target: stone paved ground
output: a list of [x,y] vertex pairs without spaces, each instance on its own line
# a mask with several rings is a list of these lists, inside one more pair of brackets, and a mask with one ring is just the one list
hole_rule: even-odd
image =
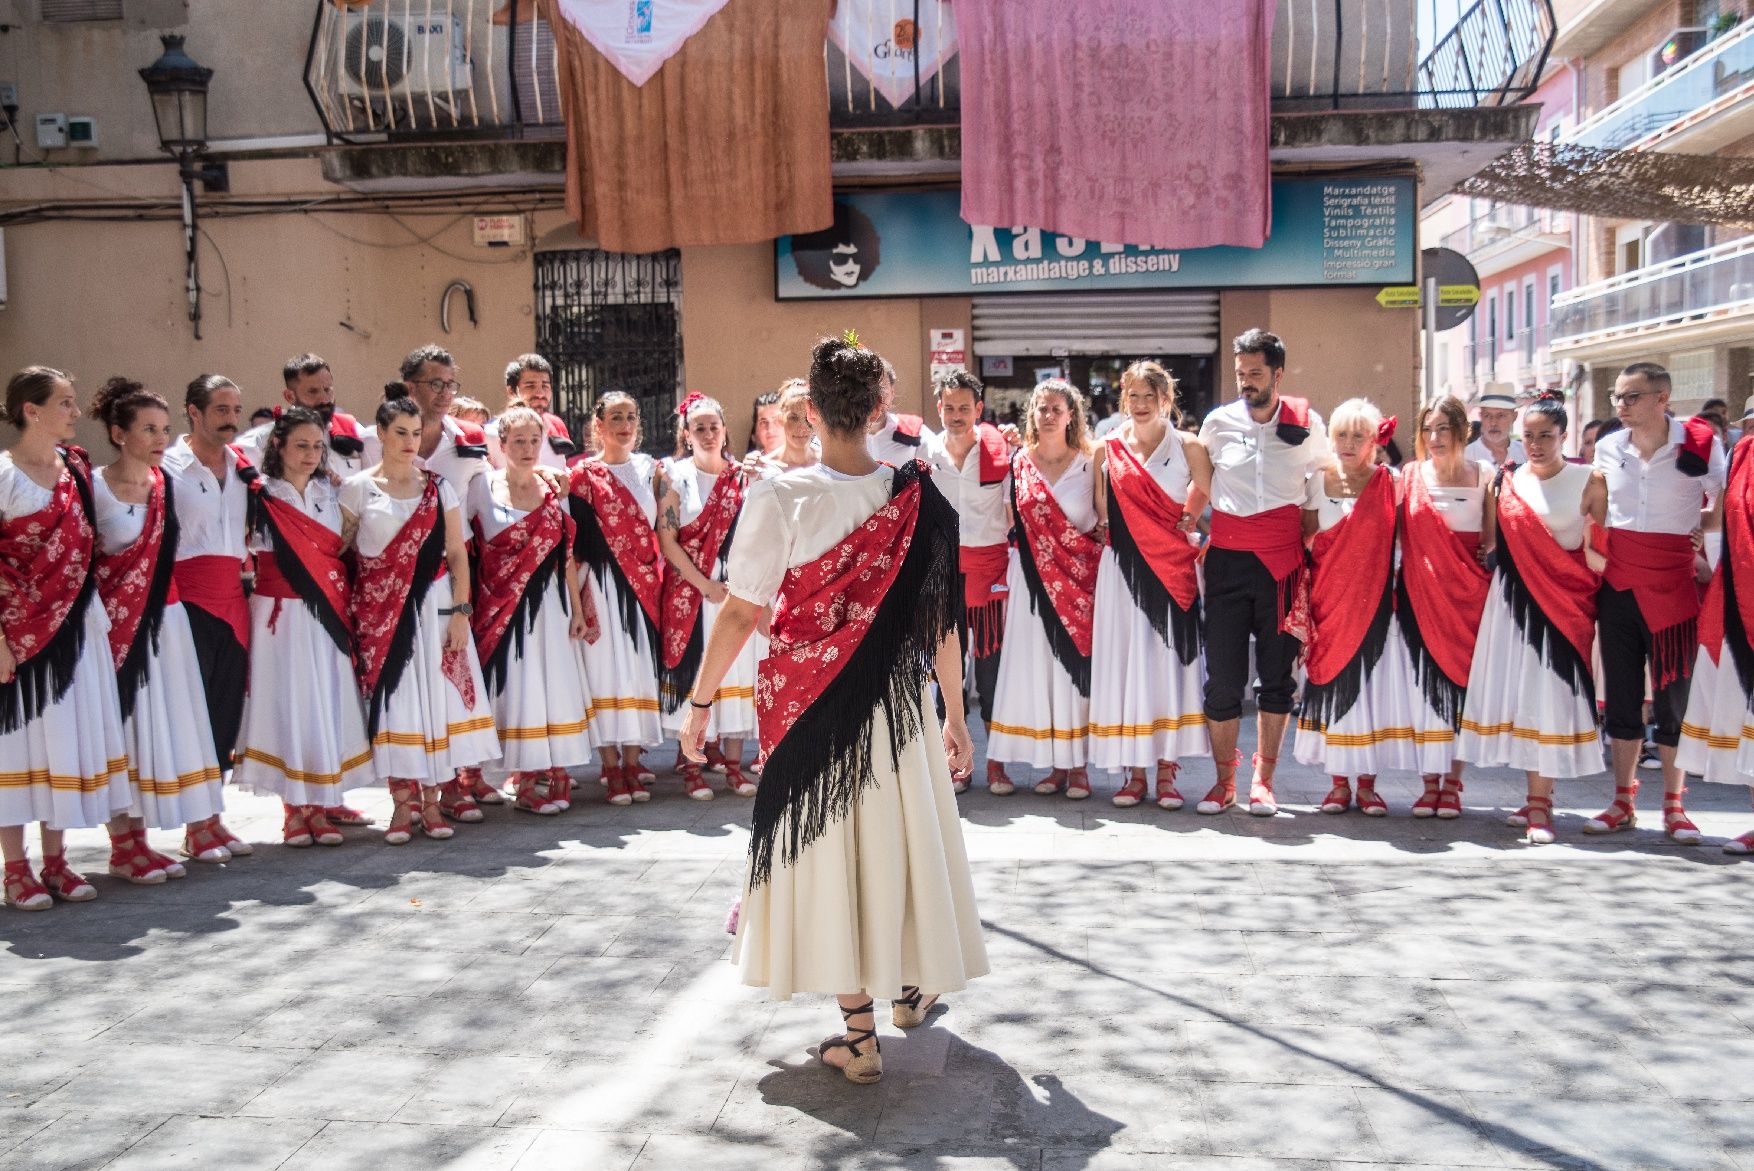
[[[133,888],[99,877],[100,901],[40,915],[1,912],[0,1168],[687,1168],[1159,1169],[1180,1171],[1308,1171],[1349,1166],[1754,1169],[1754,863],[1668,845],[1654,829],[1589,841],[1577,829],[1609,796],[1605,779],[1562,786],[1561,844],[1529,849],[1499,821],[1521,790],[1506,774],[1470,778],[1468,817],[1448,824],[1408,819],[1412,783],[1384,784],[1397,812],[1387,822],[1312,813],[1325,784],[1306,769],[1285,769],[1279,819],[1173,814],[978,790],[961,799],[995,972],[910,1036],[885,1027],[885,1081],[855,1088],[805,1057],[834,1019],[819,998],[774,1005],[735,984],[721,923],[739,882],[749,805],[734,798],[691,803],[667,780],[650,806],[611,810],[592,783],[569,815],[547,820],[498,811],[451,842],[385,848],[362,829],[340,850],[277,847],[164,888]],[[1693,804],[1714,840],[1754,827],[1746,792],[1696,786]],[[279,837],[274,809],[237,796],[238,826],[264,842]],[[100,835],[75,834],[74,863],[102,870]],[[1213,775],[1202,762],[1183,787],[1197,796]]]

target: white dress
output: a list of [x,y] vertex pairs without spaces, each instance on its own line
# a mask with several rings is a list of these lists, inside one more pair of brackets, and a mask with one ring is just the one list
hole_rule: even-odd
[[[796,992],[838,994],[863,990],[876,997],[893,998],[908,984],[930,993],[957,991],[988,969],[969,868],[940,729],[927,688],[921,689],[921,733],[899,750],[899,769],[891,770],[892,748],[885,719],[873,720],[871,756],[875,774],[848,816],[834,823],[789,866],[776,858],[769,881],[757,888],[745,887],[734,952],[744,984],[767,988],[774,999],[786,999]],[[847,477],[819,465],[754,485],[747,499],[728,574],[731,593],[758,606],[771,604],[787,569],[813,561],[846,537],[890,498],[893,472],[886,467],[863,477]]]
[[[166,604],[157,636],[147,641],[146,674],[135,695],[133,709],[125,721],[125,738],[134,802],[129,812],[154,829],[180,828],[212,817],[224,810],[223,781],[204,704],[190,704],[189,697],[204,694],[192,634],[182,603]],[[116,499],[100,469],[92,477],[100,546],[107,556],[124,550],[141,538],[146,518],[145,504],[130,505]]]
[[[623,592],[613,572],[607,568],[591,574],[602,636],[584,650],[588,689],[592,697],[592,735],[598,748],[655,747],[663,742],[659,711],[656,653],[643,621],[628,630],[621,620]],[[655,524],[658,506],[651,487],[656,460],[642,453],[633,453],[625,463],[607,465],[640,505],[648,524]]]
[[[757,662],[765,656],[767,639],[754,633],[733,662],[715,694],[706,732],[708,738],[744,739],[754,737],[757,729],[754,699]],[[690,458],[671,464],[669,472],[680,502],[679,522],[686,526],[699,516],[717,478],[716,474],[700,470]],[[700,618],[703,641],[709,638],[721,607],[703,597]],[[664,713],[662,724],[666,735],[678,735],[688,712],[688,706],[684,702],[674,713]],[[714,581],[724,581],[723,560],[715,560],[708,575]],[[733,532],[732,544],[734,548],[736,536]],[[675,572],[668,565],[665,572]]]
[[[234,782],[241,790],[277,796],[287,805],[339,806],[345,791],[375,784],[373,757],[354,665],[301,600],[257,596],[250,597],[251,638],[250,689],[242,720]],[[341,532],[342,518],[336,489],[326,480],[313,477],[302,495],[285,480],[264,479],[265,491],[334,532]],[[259,535],[250,544],[259,557],[272,557],[270,541]]]
[[[1003,638],[1003,652],[989,730],[987,755],[990,760],[1044,768],[1076,769],[1088,764],[1091,700],[1078,691],[1069,673],[1054,656],[1042,624],[1043,618],[1034,611],[1017,549],[1010,550],[1007,578],[1009,593]],[[1087,533],[1097,524],[1093,493],[1093,462],[1080,453],[1052,486],[1052,492],[1074,528]]]
[[[1675,761],[1678,767],[1708,782],[1747,785],[1754,782],[1754,715],[1750,714],[1750,703],[1743,691],[1727,638],[1716,650],[1719,660],[1714,663],[1707,648],[1701,646],[1697,653]],[[1726,607],[1735,601],[1726,597]]]
[[[1410,685],[1414,671],[1410,655],[1391,618],[1383,650],[1377,661],[1363,672],[1359,697],[1345,714],[1325,728],[1307,717],[1298,719],[1292,754],[1301,763],[1314,764],[1333,777],[1377,776],[1391,769],[1415,770],[1419,763],[1415,747],[1415,700],[1424,705],[1418,688]],[[1305,507],[1317,512],[1320,532],[1330,530],[1353,511],[1357,497],[1339,498],[1327,496],[1324,474],[1320,470],[1311,475]]]
[[[503,687],[489,696],[501,748],[500,766],[512,772],[534,772],[587,765],[592,759],[591,704],[585,676],[584,641],[570,638],[571,614],[564,571],[555,574],[537,608],[534,625],[524,631],[521,649],[510,626],[502,637],[509,642]],[[471,482],[469,516],[489,542],[530,514],[494,499],[491,487],[500,473],[490,473]]]
[[[1517,628],[1510,605],[1502,596],[1502,570],[1494,574],[1483,615],[1469,679],[1457,756],[1476,765],[1513,767],[1555,779],[1590,775],[1603,771],[1603,756],[1594,707],[1587,695],[1573,694],[1546,665]],[[1581,513],[1582,495],[1592,472],[1588,466],[1567,464],[1552,478],[1543,482],[1526,465],[1513,472],[1514,490],[1547,524],[1562,548],[1573,550],[1583,545],[1586,518]]]
[[[1202,705],[1204,678],[1204,650],[1184,665],[1175,649],[1159,636],[1129,590],[1112,548],[1103,548],[1097,580],[1093,629],[1089,740],[1090,766],[1108,769],[1151,768],[1159,761],[1176,761],[1183,757],[1210,755],[1210,743]],[[1155,483],[1177,502],[1185,505],[1192,481],[1180,433],[1168,426],[1165,437],[1144,464]]]
[[[415,780],[427,787],[449,782],[458,768],[477,766],[500,758],[498,740],[472,638],[466,640],[465,653],[475,703],[470,704],[443,672],[443,645],[449,618],[438,612],[451,606],[451,584],[447,574],[430,585],[417,616],[412,656],[396,689],[386,696],[372,745],[375,768],[381,779]],[[365,557],[379,557],[419,505],[419,496],[401,500],[384,493],[366,472],[347,479],[340,492],[340,505],[359,520],[355,543]],[[459,510],[459,501],[447,482],[439,482],[440,507],[445,513]]]
[[[1393,685],[1412,698],[1412,764],[1406,765],[1423,775],[1449,775],[1457,759],[1458,737],[1455,728],[1432,707],[1419,681],[1417,668],[1398,628],[1390,636],[1400,653],[1391,664],[1385,654],[1385,670],[1406,670]],[[1453,487],[1434,484],[1430,474],[1431,464],[1427,461],[1415,465],[1424,479],[1433,506],[1452,532],[1482,533],[1485,496],[1495,471],[1490,464],[1476,463],[1479,475],[1477,485]]]
[[[101,601],[94,592],[86,611],[82,647],[72,683],[63,696],[12,732],[0,733],[0,827],[41,822],[55,829],[94,828],[132,807],[125,734],[108,640],[109,623]],[[53,495],[15,467],[10,452],[0,452],[0,521],[38,512],[49,505]]]

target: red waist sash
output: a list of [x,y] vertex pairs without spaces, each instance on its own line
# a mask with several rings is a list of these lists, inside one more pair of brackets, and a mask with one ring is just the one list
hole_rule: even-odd
[[68,448],[63,451],[64,467],[43,510],[0,521],[0,576],[11,589],[0,597],[0,624],[19,667],[12,680],[0,685],[0,732],[14,731],[67,692],[84,645],[84,615],[97,586],[92,566],[96,546],[88,463],[82,449]]
[[175,566],[175,585],[181,600],[225,622],[230,628],[240,647],[249,647],[249,625],[247,601],[242,586],[243,560],[218,554],[179,559]]
[[1094,611],[1094,594],[1102,546],[1098,540],[1078,530],[1068,519],[1049,484],[1027,452],[1019,452],[1013,463],[1013,508],[1018,527],[1017,549],[1033,610],[1041,621],[1055,659],[1064,667],[1082,693],[1088,694]]
[[1682,534],[1648,533],[1611,527],[1608,531],[1607,565],[1602,579],[1613,589],[1631,592],[1652,636],[1652,685],[1659,689],[1690,673],[1697,644],[1697,620],[1700,610],[1700,597],[1694,576],[1695,554],[1690,537]]
[[520,649],[525,632],[533,628],[542,601],[557,579],[564,583],[572,533],[571,521],[558,497],[549,491],[541,505],[488,541],[477,539],[480,553],[471,626],[489,689],[497,692],[503,684],[511,651]]
[[1380,622],[1386,632],[1396,515],[1393,478],[1387,468],[1378,466],[1350,512],[1338,524],[1316,535],[1313,546],[1315,564],[1310,591],[1312,635],[1305,662],[1310,683],[1327,685],[1358,658],[1370,632]]
[[[263,490],[258,496],[257,524],[269,537],[271,552],[258,557],[255,593],[278,600],[298,599],[317,620],[340,651],[351,658],[354,648],[351,620],[351,596],[341,536],[291,504]],[[277,604],[270,617],[269,629],[274,631],[280,608]]]
[[1213,509],[1209,541],[1211,547],[1255,555],[1277,585],[1277,603],[1280,632],[1302,631],[1303,619],[1299,598],[1307,590],[1307,572],[1300,506],[1288,504],[1254,514],[1240,516]]
[[1000,542],[984,546],[959,546],[958,567],[964,582],[964,610],[970,637],[970,649],[977,658],[988,658],[999,649],[1002,641],[1008,590],[1009,542]]

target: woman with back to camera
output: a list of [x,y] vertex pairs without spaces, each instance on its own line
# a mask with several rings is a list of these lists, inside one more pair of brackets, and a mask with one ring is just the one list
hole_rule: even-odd
[[[972,752],[963,712],[960,648],[955,629],[957,544],[955,513],[918,462],[893,470],[870,458],[865,428],[881,411],[881,360],[851,337],[819,341],[812,354],[809,408],[823,443],[823,464],[752,486],[727,574],[729,595],[712,632],[680,739],[683,754],[700,762],[711,700],[766,607],[772,606],[772,651],[761,667],[758,700],[765,768],[755,800],[748,873],[734,948],[744,982],[784,1000],[797,991],[836,994],[846,1030],[822,1042],[817,1056],[856,1083],[875,1083],[883,1074],[872,997],[892,997],[892,1023],[906,1029],[922,1022],[940,994],[959,990],[988,966],[950,776],[970,768]],[[934,666],[948,711],[941,737],[926,683]]]
[[118,458],[92,477],[99,550],[96,571],[99,595],[110,622],[109,645],[124,722],[133,806],[110,823],[110,874],[134,884],[156,884],[186,875],[182,865],[149,847],[145,829],[184,829],[183,856],[205,863],[227,862],[232,855],[210,824],[224,808],[222,775],[205,709],[186,702],[202,690],[192,631],[172,579],[178,541],[172,486],[159,465],[173,435],[167,401],[127,378],[113,376],[96,395],[92,411],[104,425]]
[[460,769],[499,759],[499,747],[471,631],[470,573],[459,500],[446,482],[416,465],[423,430],[419,406],[404,398],[381,403],[376,418],[382,462],[347,479],[340,492],[344,541],[358,551],[351,610],[358,648],[357,667],[377,771],[387,784],[396,808],[383,840],[392,846],[410,842],[416,819],[426,837],[441,840],[454,836],[441,808],[439,787]]
[[[1050,768],[1049,775],[1033,787],[1036,794],[1082,799],[1091,795],[1087,771],[1094,602],[1097,577],[1107,527],[1097,512],[1092,460],[1082,397],[1068,382],[1054,378],[1038,384],[1030,398],[1023,446],[1012,461],[1012,501],[1015,537],[1008,574],[1009,597],[1003,641],[1004,651],[989,730],[988,760]],[[989,772],[989,792],[999,796],[1014,792],[1013,783],[1001,772]]]
[[[4,415],[21,434],[11,449],[0,453],[0,767],[18,779],[0,787],[0,852],[4,858],[4,901],[24,911],[47,910],[56,898],[77,903],[95,898],[97,889],[65,864],[64,830],[102,826],[132,805],[124,729],[108,639],[109,622],[95,588],[96,533],[89,464],[83,452],[72,445],[79,411],[69,376],[48,367],[30,366],[13,375],[5,392]],[[26,851],[25,827],[40,822],[44,865],[33,875]]]
[[638,403],[624,391],[601,394],[593,407],[592,433],[597,453],[572,467],[570,505],[576,528],[574,556],[589,571],[598,597],[602,636],[585,648],[587,682],[594,704],[594,733],[609,803],[619,806],[650,800],[647,784],[656,778],[641,761],[641,750],[662,744],[657,669],[658,619],[664,567],[656,536],[658,461],[638,450],[641,423]]
[[1495,496],[1491,464],[1466,459],[1468,425],[1465,405],[1453,395],[1443,395],[1422,412],[1416,443],[1418,461],[1403,471],[1403,503],[1401,517],[1401,559],[1395,615],[1397,634],[1407,649],[1408,676],[1401,684],[1414,699],[1412,744],[1425,789],[1412,808],[1413,817],[1460,818],[1463,768],[1457,748],[1467,685],[1491,577],[1485,567],[1494,534]]
[[[1097,448],[1097,512],[1108,519],[1110,542],[1100,556],[1092,634],[1090,759],[1094,767],[1126,771],[1126,781],[1112,799],[1117,807],[1131,807],[1149,798],[1166,811],[1182,808],[1184,801],[1175,783],[1181,757],[1211,755],[1202,706],[1203,671],[1196,547],[1189,536],[1210,492],[1211,464],[1204,448],[1191,436],[1182,433],[1173,380],[1157,362],[1137,362],[1120,379],[1127,420]],[[1154,767],[1153,790],[1147,791],[1146,769]]]
[[600,636],[596,613],[572,557],[573,525],[565,496],[538,473],[548,426],[537,411],[519,404],[499,416],[498,437],[505,466],[472,480],[468,512],[477,541],[479,569],[472,626],[501,744],[501,765],[512,772],[515,809],[548,816],[570,808],[571,768],[588,766],[592,756],[591,696],[586,683],[584,647]]
[[1528,775],[1528,801],[1510,820],[1525,828],[1529,844],[1553,842],[1553,781],[1602,772],[1603,750],[1598,731],[1592,660],[1598,575],[1603,560],[1587,540],[1591,506],[1606,496],[1604,478],[1590,467],[1566,463],[1562,451],[1568,416],[1558,394],[1543,395],[1524,410],[1522,437],[1529,463],[1497,478],[1496,567],[1484,610],[1467,686],[1458,757],[1478,765],[1518,768]]
[[353,666],[352,592],[343,558],[343,518],[337,490],[327,473],[328,433],[320,415],[299,406],[281,412],[263,444],[260,488],[251,545],[256,555],[257,581],[250,602],[251,632],[250,693],[246,703],[234,781],[242,789],[278,796],[283,804],[283,842],[290,847],[337,846],[344,842],[338,824],[359,824],[342,803],[346,790],[374,785],[373,753]]
[[[704,395],[690,394],[679,407],[679,439],[686,450],[661,472],[658,538],[669,567],[662,588],[661,622],[660,697],[667,731],[678,732],[685,719],[683,709],[704,653],[705,639],[727,596],[724,574],[750,474],[724,457],[725,432],[722,406]],[[708,763],[724,773],[728,787],[739,796],[754,796],[757,786],[742,770],[743,741],[756,733],[755,692],[758,636],[746,644],[714,695],[709,730]],[[706,801],[714,796],[698,765],[685,759],[677,764],[690,798]]]

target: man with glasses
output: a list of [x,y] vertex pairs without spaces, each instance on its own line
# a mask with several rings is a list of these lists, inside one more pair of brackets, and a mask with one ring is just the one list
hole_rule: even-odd
[[1674,764],[1694,659],[1700,603],[1696,586],[1693,532],[1702,528],[1725,483],[1725,458],[1715,430],[1705,419],[1676,420],[1668,415],[1671,375],[1655,362],[1635,362],[1619,373],[1611,401],[1624,428],[1597,439],[1593,465],[1606,478],[1607,498],[1592,509],[1592,519],[1608,533],[1607,564],[1598,596],[1598,640],[1605,690],[1605,724],[1609,737],[1617,793],[1611,806],[1583,827],[1587,833],[1605,834],[1633,828],[1636,824],[1637,766],[1643,740],[1647,666],[1665,791],[1663,807],[1665,833],[1680,844],[1699,844],[1700,833],[1687,816],[1682,802],[1685,774]]
[[[448,413],[460,387],[457,364],[450,353],[434,343],[414,349],[404,360],[400,369],[401,384],[389,384],[385,391],[386,398],[408,396],[421,410],[422,436],[418,464],[447,482],[460,500],[466,500],[473,480],[489,471],[487,439],[482,427],[451,417]],[[364,467],[375,466],[382,458],[375,428],[365,429]]]
[[1511,436],[1517,419],[1518,405],[1515,396],[1495,387],[1490,387],[1478,400],[1480,435],[1466,447],[1465,458],[1470,461],[1486,461],[1496,468],[1510,462],[1522,465],[1527,459],[1522,443]]
[[[329,471],[344,479],[362,469],[364,444],[359,423],[353,416],[336,409],[333,374],[327,361],[315,353],[303,353],[287,360],[283,367],[283,396],[286,404],[309,408],[323,419],[329,431],[330,450],[327,465]],[[252,427],[239,436],[237,442],[254,465],[259,464],[274,420],[282,408],[274,407],[269,421]]]

